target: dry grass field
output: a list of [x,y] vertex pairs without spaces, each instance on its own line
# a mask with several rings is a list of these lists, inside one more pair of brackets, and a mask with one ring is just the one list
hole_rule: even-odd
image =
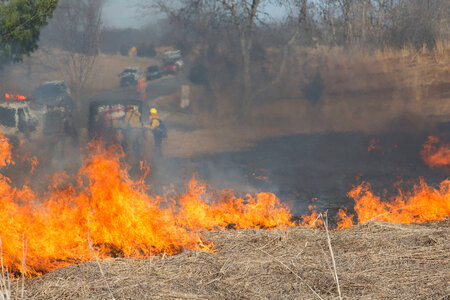
[[[309,49],[297,49],[298,54],[291,64],[279,88],[264,99],[256,99],[254,108],[246,115],[244,124],[237,122],[230,103],[224,94],[216,114],[202,111],[200,106],[195,112],[195,117],[170,116],[180,122],[194,122],[198,129],[191,132],[180,131],[175,129],[169,134],[172,138],[167,141],[169,156],[188,156],[244,149],[265,138],[313,133],[336,132],[352,132],[356,131],[372,134],[393,130],[415,132],[432,132],[438,122],[450,122],[450,43],[438,43],[438,47],[434,50],[407,48],[399,50],[387,49],[369,52],[358,49],[327,48]],[[321,98],[316,101],[306,99],[301,86],[316,74],[320,74],[323,86]],[[202,91],[193,89],[195,94],[202,95]]]
[[[334,266],[325,230],[294,227],[284,230],[248,230],[204,233],[205,237],[214,242],[216,253],[189,251],[174,256],[150,259],[115,259],[70,266],[37,278],[26,279],[24,292],[27,298],[38,299],[339,299],[341,293],[341,299],[397,299],[408,300],[431,299],[442,300],[450,297],[450,267],[449,220],[436,223],[407,225],[373,222],[330,233],[331,248],[334,256]],[[20,295],[19,281],[12,287],[13,297]]]
[[[326,48],[320,47],[314,50],[297,49],[297,61],[293,63],[284,78],[280,92],[284,97],[281,102],[262,104],[253,111],[253,119],[267,120],[271,118],[280,122],[285,129],[321,132],[330,130],[341,131],[363,130],[375,132],[393,127],[391,122],[408,116],[417,117],[418,122],[431,118],[438,121],[449,121],[450,111],[450,43],[439,43],[434,52],[424,48],[418,51],[413,48],[397,50],[388,49],[366,52],[359,49]],[[316,101],[307,101],[301,90],[302,83],[311,79],[316,74],[320,74],[322,81],[322,97]],[[296,123],[300,126],[291,126]]]

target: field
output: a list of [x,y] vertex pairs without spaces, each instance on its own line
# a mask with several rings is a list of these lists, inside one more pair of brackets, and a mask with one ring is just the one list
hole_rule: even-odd
[[[173,128],[170,135],[175,138],[167,140],[167,155],[171,157],[189,157],[247,149],[259,141],[269,138],[302,134],[318,134],[330,132],[362,132],[369,135],[374,135],[389,131],[420,132],[434,132],[438,123],[450,122],[450,45],[442,42],[437,49],[432,51],[407,48],[399,50],[387,49],[370,52],[359,49],[326,48],[310,49],[298,49],[298,55],[291,63],[279,87],[272,92],[255,100],[254,108],[244,116],[244,122],[237,120],[237,113],[233,111],[236,95],[226,89],[217,93],[217,112],[206,111],[204,106],[215,99],[209,93],[198,87],[193,88],[193,113],[189,115],[177,113],[173,109],[168,115],[169,121],[197,129],[188,131],[182,128]],[[321,74],[321,97],[317,101],[307,99],[302,87],[313,79],[315,74]],[[270,67],[276,69],[276,64]]]
[[[9,68],[2,73],[2,87],[14,92],[30,95],[35,87],[45,81],[62,80],[67,80],[67,75],[61,70],[60,65],[63,61],[65,53],[61,50],[44,48],[39,50],[31,55],[30,57],[26,57],[22,63],[9,66]],[[135,57],[127,57],[119,55],[112,55],[100,54],[97,58],[87,87],[86,96],[90,94],[118,88],[119,82],[117,75],[126,67],[140,67],[143,72],[149,66],[159,63],[154,59]]]
[[[122,218],[118,227],[120,245],[131,236],[146,237],[131,223],[148,224],[139,219],[122,213],[125,201],[141,217],[145,199],[160,199],[156,192],[167,193],[167,187],[184,188],[195,170],[214,187],[233,188],[240,195],[268,190],[275,193],[297,213],[304,213],[309,203],[317,204],[319,212],[329,208],[330,219],[335,217],[338,208],[353,208],[353,201],[347,194],[360,179],[372,182],[376,195],[392,195],[401,182],[410,188],[422,175],[434,189],[448,177],[448,168],[432,169],[423,162],[420,153],[429,135],[435,135],[448,143],[450,115],[450,46],[440,42],[435,50],[405,48],[400,50],[387,49],[370,52],[337,48],[297,49],[281,85],[275,91],[260,98],[242,121],[233,109],[233,95],[225,93],[213,95],[220,100],[216,111],[208,111],[203,105],[214,97],[201,87],[192,87],[192,107],[188,112],[177,108],[178,93],[149,100],[149,104],[156,104],[168,128],[169,138],[163,143],[164,159],[155,163],[150,159],[150,192],[128,177],[127,169],[120,164],[117,177],[109,169],[91,180],[83,180],[87,169],[101,170],[113,155],[105,155],[105,161],[85,160],[84,173],[72,178],[73,190],[68,182],[52,197],[31,195],[46,205],[70,200],[66,214],[80,200],[99,203],[110,209],[112,199],[119,205],[115,211],[101,210],[85,217],[87,226],[78,219],[63,232],[81,227],[77,240],[84,253],[79,259],[88,263],[78,264],[58,269],[39,277],[25,279],[23,294],[32,299],[250,299],[261,298],[280,299],[418,299],[448,299],[450,292],[449,219],[440,222],[405,225],[372,221],[342,230],[327,231],[297,226],[269,230],[255,229],[233,230],[233,222],[221,230],[202,231],[201,235],[214,244],[214,252],[186,249],[177,255],[137,259],[118,254],[116,259],[96,260],[95,253],[89,253],[86,229],[96,221],[90,217],[104,214],[106,220]],[[28,94],[39,82],[62,78],[46,53],[38,52],[23,63],[10,67],[1,85]],[[97,98],[118,93],[117,74],[126,66],[146,67],[157,62],[149,59],[102,55],[98,56],[97,65],[86,98],[93,96]],[[25,182],[45,188],[50,170],[40,164],[35,173],[18,180],[5,180],[4,187]],[[314,74],[320,74],[321,96],[315,101],[307,98],[303,87],[315,79]],[[24,211],[23,223],[38,228],[34,236],[34,251],[41,251],[36,246],[44,234],[36,224],[50,214],[34,215],[36,222],[26,223],[31,217]],[[73,255],[72,240],[59,240],[58,230],[48,235],[56,238],[67,257]],[[18,264],[22,236],[9,230],[14,239],[14,264]],[[21,298],[21,280],[13,280],[11,288],[12,298]],[[115,249],[116,245],[100,242],[94,246]],[[166,229],[158,226],[140,226],[140,230],[156,227],[156,234]],[[82,165],[79,156],[70,154],[75,166]],[[173,79],[176,84],[187,79],[181,74]],[[144,249],[132,239],[130,249]],[[147,154],[151,153],[152,139],[144,147]],[[133,89],[119,91],[135,98]],[[127,236],[120,236],[124,227],[132,229]],[[67,260],[57,258],[54,263],[68,265]],[[448,193],[443,192],[438,196],[448,202]],[[39,261],[39,257],[29,257],[28,264]],[[136,199],[120,193],[130,190]],[[25,195],[11,188],[14,197]],[[198,229],[188,228],[188,234],[196,234]],[[100,222],[96,229],[110,229]],[[52,224],[58,225],[62,218],[55,218]],[[27,197],[22,203],[33,203]],[[198,196],[202,201],[207,195]]]

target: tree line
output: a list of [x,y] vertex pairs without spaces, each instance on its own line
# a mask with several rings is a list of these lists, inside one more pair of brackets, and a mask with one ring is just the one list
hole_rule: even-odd
[[[150,10],[162,13],[166,17],[165,22],[170,29],[165,33],[172,40],[172,44],[180,45],[184,53],[196,53],[190,74],[191,80],[213,88],[218,85],[225,86],[242,87],[233,90],[241,91],[235,98],[240,99],[239,108],[243,115],[255,101],[279,83],[287,66],[289,55],[293,55],[292,49],[298,45],[315,47],[319,45],[350,47],[358,47],[369,49],[384,47],[401,47],[412,45],[418,48],[425,46],[431,49],[435,48],[437,40],[448,40],[450,36],[450,1],[446,0],[273,0],[142,0],[142,5]],[[270,47],[278,50],[276,70],[269,73],[262,66]],[[281,16],[274,17],[272,11],[282,11]]]

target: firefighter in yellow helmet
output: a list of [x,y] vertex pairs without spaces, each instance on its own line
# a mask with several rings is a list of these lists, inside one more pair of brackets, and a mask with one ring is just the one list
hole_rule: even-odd
[[165,125],[162,121],[158,116],[158,112],[155,108],[151,108],[150,110],[149,123],[147,127],[153,132],[154,139],[155,155],[157,157],[162,157],[161,145],[162,143],[163,138],[167,138],[167,134]]

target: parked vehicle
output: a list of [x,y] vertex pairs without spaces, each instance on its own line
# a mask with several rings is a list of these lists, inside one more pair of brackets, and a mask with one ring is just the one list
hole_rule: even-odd
[[36,115],[42,131],[42,135],[45,137],[62,138],[62,136],[67,134],[67,125],[67,121],[72,119],[72,113],[74,105],[74,102],[71,96],[71,92],[67,84],[63,81],[49,81],[51,82],[46,82],[36,87],[33,93],[34,102],[31,107]]
[[155,65],[148,67],[146,73],[146,79],[149,80],[161,78],[162,76],[161,70],[160,70],[159,66]]
[[171,51],[166,51],[162,56],[162,60],[164,65],[163,70],[164,73],[169,74],[175,74],[182,69],[182,68],[184,64],[182,60],[181,51],[179,50],[173,50]]
[[52,147],[58,142],[70,138],[77,141],[76,133],[72,123],[72,117],[73,101],[70,95],[70,91],[66,83],[62,81],[54,81],[50,82],[46,82],[36,87],[33,93],[33,102],[30,98],[20,95],[16,95],[9,93],[4,94],[0,100],[0,131],[9,138],[13,145],[17,145],[20,140],[31,140],[35,142],[42,142],[47,146]]
[[164,62],[171,61],[176,61],[181,59],[182,58],[180,50],[174,50],[170,51],[167,51],[163,53],[162,58]]
[[175,61],[168,61],[170,62],[166,62],[164,66],[163,71],[166,74],[176,74],[178,72],[179,68]]
[[66,82],[62,81],[48,81],[50,82],[45,82],[34,89],[33,95],[34,101],[34,105],[44,107],[64,107],[66,111],[71,112],[74,104],[71,96],[71,92]]
[[119,79],[119,82],[121,87],[132,86],[136,86],[139,80],[142,76],[143,75],[141,69],[138,67],[127,67],[118,75]]
[[0,103],[0,132],[5,136],[9,138],[13,144],[17,145],[20,140],[36,137],[37,130],[36,132],[38,122],[36,117],[34,116],[29,107],[29,102],[20,101],[20,102],[15,101],[13,102],[8,101],[4,101]]

